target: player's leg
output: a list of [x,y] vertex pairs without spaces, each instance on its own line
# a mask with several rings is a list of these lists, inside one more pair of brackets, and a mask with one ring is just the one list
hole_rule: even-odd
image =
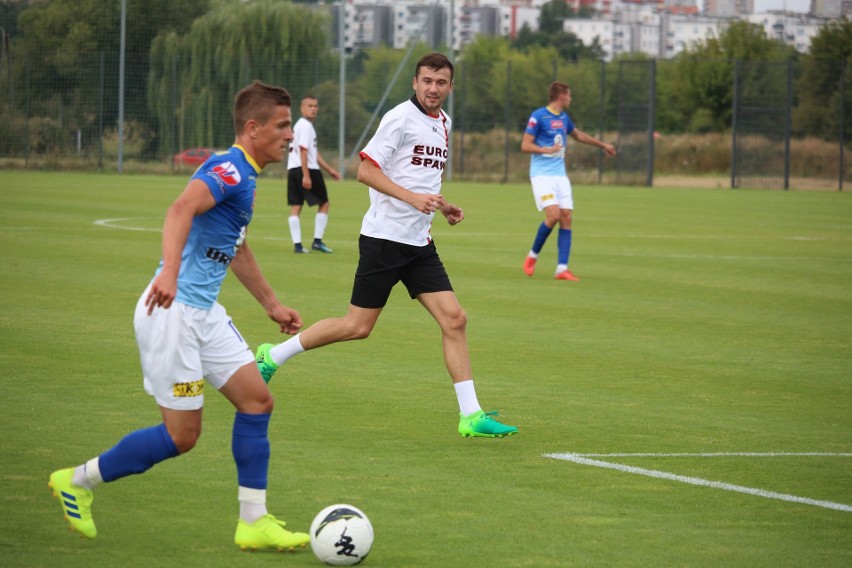
[[306,533],[292,533],[283,529],[283,524],[267,512],[266,497],[270,451],[268,432],[274,401],[258,370],[248,346],[221,305],[216,303],[210,311],[204,326],[198,333],[202,340],[202,358],[207,382],[225,396],[236,409],[232,434],[232,452],[236,464],[238,483],[239,518],[234,541],[243,548],[291,549],[305,546],[310,539]]
[[483,412],[476,395],[466,334],[467,315],[457,299],[448,276],[433,243],[422,247],[415,258],[408,266],[402,280],[408,290],[410,297],[415,298],[422,304],[437,322],[441,330],[445,364],[453,382],[459,405],[460,419],[458,432],[463,436],[500,437],[516,433],[518,428],[502,424],[493,417],[497,414]]
[[524,262],[524,273],[531,277],[534,273],[536,261],[553,228],[559,222],[559,208],[553,176],[537,176],[530,179],[537,209],[544,212],[544,221],[538,226],[532,246]]
[[559,213],[558,219],[559,227],[557,245],[557,265],[555,273],[555,278],[559,280],[580,281],[572,272],[568,270],[568,266],[572,243],[572,215],[573,205],[572,188],[570,182],[567,177],[558,185]]
[[330,203],[328,199],[327,191],[321,171],[317,170],[311,172],[315,192],[320,201],[315,218],[314,238],[311,248],[314,250],[325,253],[329,253],[334,252],[323,241],[324,234],[327,226]]
[[201,409],[203,405],[203,390],[202,369],[196,346],[186,340],[186,335],[181,332],[188,318],[186,306],[175,303],[169,310],[158,309],[149,317],[143,300],[147,295],[147,289],[138,301],[134,317],[134,325],[139,346],[146,391],[153,396],[161,408],[164,423],[135,431],[127,435],[108,451],[76,467],[54,472],[50,477],[50,485],[57,497],[72,528],[88,538],[95,538],[97,531],[91,514],[92,490],[103,481],[110,482],[130,475],[143,473],[158,463],[186,452],[193,448],[201,430]]
[[256,353],[256,362],[264,381],[269,382],[279,367],[291,358],[303,352],[333,343],[367,338],[374,328],[382,308],[362,308],[350,304],[347,314],[340,318],[328,318],[315,323],[303,331],[284,342],[276,345],[268,343],[259,346]]
[[288,169],[287,202],[290,207],[290,213],[288,218],[288,222],[295,253],[307,253],[311,252],[302,245],[301,234],[300,215],[304,201],[301,179],[301,168]]
[[459,434],[465,437],[501,437],[514,434],[518,431],[517,427],[506,425],[496,420],[496,412],[487,413],[482,410],[476,395],[466,334],[467,315],[459,303],[453,291],[440,291],[420,294],[416,297],[441,327],[442,342],[445,364],[452,379],[459,404]]
[[305,351],[337,342],[367,338],[373,329],[388,299],[393,288],[400,279],[400,274],[407,259],[404,255],[407,246],[383,240],[363,236],[359,238],[359,262],[354,281],[350,304],[347,314],[341,318],[331,318],[317,322],[299,334],[280,344],[263,344],[257,348],[256,360],[262,376],[267,383],[280,366],[292,357]]

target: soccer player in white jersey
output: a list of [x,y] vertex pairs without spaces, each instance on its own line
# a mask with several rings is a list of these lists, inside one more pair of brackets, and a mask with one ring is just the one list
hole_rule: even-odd
[[538,228],[532,247],[525,260],[523,270],[528,277],[533,275],[538,257],[553,228],[559,223],[555,279],[574,281],[579,280],[568,268],[572,239],[572,220],[573,200],[571,183],[567,175],[564,158],[567,135],[578,142],[602,148],[607,156],[615,156],[616,152],[614,146],[597,139],[577,129],[566,112],[571,102],[571,89],[567,83],[553,82],[548,91],[549,104],[532,112],[522,138],[521,151],[532,154],[530,164],[530,177],[536,205],[539,211],[544,211],[545,219]]
[[337,342],[367,338],[373,329],[395,285],[402,280],[412,299],[417,299],[436,320],[441,329],[445,363],[455,387],[460,409],[458,432],[463,436],[500,437],[516,433],[518,428],[499,423],[494,412],[483,412],[476,395],[466,335],[467,316],[458,301],[429,232],[434,215],[438,210],[452,226],[464,220],[463,210],[445,200],[441,193],[442,175],[447,157],[451,121],[441,107],[453,88],[454,67],[445,55],[431,52],[417,62],[412,83],[414,95],[388,112],[383,118],[376,132],[361,153],[357,179],[369,187],[370,206],[363,219],[359,243],[360,257],[348,312],[343,317],[321,320],[290,340],[278,345],[264,344],[258,348],[256,356],[261,373],[268,381],[282,363],[301,352]]
[[[330,203],[321,167],[327,171],[332,178],[338,181],[341,177],[339,172],[326,163],[318,151],[316,130],[313,123],[318,111],[318,99],[309,94],[302,99],[300,107],[301,116],[294,126],[294,139],[290,147],[288,162],[288,204],[291,208],[288,220],[295,253],[308,253],[312,250],[328,253],[333,251],[322,241],[327,226]],[[310,206],[319,205],[315,217],[314,238],[309,250],[302,245],[300,215],[305,201]]]
[[145,390],[156,400],[163,420],[159,425],[130,432],[109,450],[79,466],[52,472],[49,482],[72,528],[88,538],[96,538],[97,530],[91,514],[93,487],[146,471],[158,463],[190,451],[200,437],[205,386],[214,387],[236,407],[231,444],[237,472],[239,513],[234,543],[245,549],[296,549],[309,543],[309,534],[285,531],[284,524],[266,511],[266,492],[270,449],[268,430],[274,400],[261,376],[250,349],[217,299],[228,266],[284,333],[294,333],[303,326],[299,313],[281,303],[263,276],[245,237],[253,213],[257,176],[267,164],[283,160],[288,143],[292,138],[290,96],[285,89],[255,81],[235,95],[233,111],[236,141],[228,151],[212,156],[199,168],[167,212],[162,235],[162,258],[152,281],[139,298],[134,315],[134,327],[140,351]]

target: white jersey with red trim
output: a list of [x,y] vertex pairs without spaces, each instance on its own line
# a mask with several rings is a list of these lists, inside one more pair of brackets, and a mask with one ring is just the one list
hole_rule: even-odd
[[[452,120],[441,110],[439,116],[429,115],[413,96],[410,100],[403,102],[385,114],[375,134],[360,154],[362,160],[368,159],[375,163],[387,177],[397,184],[413,192],[427,194],[440,194],[443,173],[448,155],[448,143]],[[430,241],[429,231],[434,214],[425,214],[406,203],[370,188],[370,207],[363,219],[361,233],[366,236],[417,246],[426,246]]]
[[290,145],[287,169],[302,168],[300,147],[307,149],[307,161],[308,169],[320,169],[317,157],[318,152],[317,145],[317,135],[313,123],[302,116],[295,124],[293,128],[293,133],[294,137]]

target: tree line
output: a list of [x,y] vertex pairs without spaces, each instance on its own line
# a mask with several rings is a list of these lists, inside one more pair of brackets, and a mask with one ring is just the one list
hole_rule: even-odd
[[[230,122],[231,98],[238,88],[255,78],[287,86],[297,98],[310,92],[320,98],[322,110],[316,124],[322,140],[337,140],[339,52],[331,47],[331,14],[306,4],[276,0],[127,0],[125,117],[143,136],[146,156],[161,156],[176,148],[198,145],[227,146],[233,134]],[[120,3],[95,0],[54,0],[0,12],[3,37],[0,76],[0,110],[8,129],[17,128],[22,114],[61,123],[61,128],[90,132],[117,123]],[[809,54],[799,54],[790,47],[767,37],[760,26],[733,20],[714,37],[691,46],[671,60],[658,62],[656,88],[656,129],[671,133],[725,131],[731,124],[734,61],[791,61],[794,65],[793,134],[837,140],[839,110],[843,107],[852,132],[849,103],[852,81],[845,68],[852,54],[852,23],[844,19],[826,24],[812,41]],[[546,103],[546,87],[555,78],[569,82],[576,93],[571,112],[582,128],[584,120],[607,130],[616,128],[616,90],[620,63],[647,59],[634,53],[604,64],[599,44],[587,45],[552,23],[559,18],[589,15],[553,12],[566,4],[552,1],[544,6],[540,31],[523,30],[514,38],[478,36],[456,55],[455,121],[468,132],[487,131],[496,127],[522,128],[531,109]],[[410,57],[386,101],[391,105],[411,95],[410,77],[415,59],[433,48],[419,44],[410,51],[382,47],[359,50],[346,56],[346,144],[353,144],[373,113],[399,63]]]

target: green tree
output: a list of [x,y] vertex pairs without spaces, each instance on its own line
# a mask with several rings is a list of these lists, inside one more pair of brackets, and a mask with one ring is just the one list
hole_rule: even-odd
[[[793,113],[794,132],[801,135],[813,135],[831,139],[838,139],[840,132],[839,122],[841,102],[845,102],[845,127],[847,134],[852,133],[852,65],[852,23],[848,20],[838,20],[821,27],[819,32],[812,40],[809,54],[803,59],[803,70],[797,81],[797,91],[799,95],[799,103]],[[841,86],[841,79],[846,74],[846,84]],[[846,100],[841,101],[845,89]]]
[[[100,61],[103,56],[106,72],[104,89],[104,124],[113,125],[117,116],[118,64],[121,7],[119,1],[83,0],[53,0],[48,3],[36,4],[22,11],[18,19],[20,34],[15,43],[16,72],[19,78],[28,73],[31,112],[60,118],[67,129],[94,130],[98,125],[96,112],[99,106]],[[127,0],[126,57],[127,84],[125,106],[127,119],[147,124],[149,120],[145,103],[145,81],[149,67],[149,50],[152,39],[159,33],[186,31],[196,17],[208,10],[209,0]]]
[[329,50],[327,14],[310,8],[274,0],[255,0],[250,2],[223,0],[216,3],[210,11],[195,21],[187,33],[165,33],[158,36],[151,45],[152,66],[148,86],[148,103],[157,121],[157,134],[160,147],[168,150],[193,146],[225,147],[233,141],[233,126],[231,122],[232,95],[255,79],[285,86],[293,97],[296,111],[301,97],[333,74],[335,63]]
[[679,121],[669,115],[670,125],[679,122],[686,127],[699,110],[708,111],[699,113],[702,128],[710,128],[706,123],[707,112],[715,119],[711,129],[722,130],[730,126],[732,106],[732,90],[735,61],[781,61],[796,56],[793,49],[767,37],[762,27],[745,21],[734,21],[721,28],[718,36],[696,44],[675,57],[675,71],[672,77],[671,89],[667,96],[670,105],[669,114],[679,113],[683,119]]

